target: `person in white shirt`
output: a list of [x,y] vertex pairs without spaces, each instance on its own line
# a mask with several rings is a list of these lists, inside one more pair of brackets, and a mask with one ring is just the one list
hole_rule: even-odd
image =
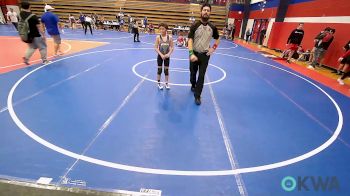
[[17,31],[18,29],[18,16],[16,12],[13,12],[15,11],[11,8],[10,7],[10,11],[7,12],[7,17],[8,21],[12,22],[12,23],[15,27]]
[[88,27],[89,27],[91,35],[93,35],[92,30],[92,29],[91,25],[93,21],[91,17],[87,16],[85,16],[85,34],[86,36],[87,28]]
[[138,27],[139,29],[139,24],[137,20],[138,19],[134,20],[133,25],[134,40],[134,42],[140,42],[139,37],[139,31]]
[[75,29],[76,27],[76,20],[74,16],[70,14],[69,13],[69,17],[68,18],[71,29]]

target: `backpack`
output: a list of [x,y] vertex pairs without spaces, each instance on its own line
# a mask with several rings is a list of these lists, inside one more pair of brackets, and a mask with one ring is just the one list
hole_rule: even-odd
[[31,43],[32,41],[30,37],[29,38],[30,29],[28,21],[31,17],[35,16],[35,14],[30,14],[32,15],[29,15],[24,21],[23,18],[21,18],[18,24],[18,29],[19,35],[22,41],[26,43]]

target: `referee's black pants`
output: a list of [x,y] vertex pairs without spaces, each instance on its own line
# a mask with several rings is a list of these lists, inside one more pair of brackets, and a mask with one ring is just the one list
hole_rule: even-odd
[[[207,69],[210,57],[205,54],[208,52],[201,53],[194,51],[194,54],[197,56],[198,60],[199,61],[194,62],[190,62],[190,81],[192,85],[192,87],[195,87],[194,96],[198,99],[201,95],[204,83],[205,78],[205,74]],[[197,76],[197,71],[198,73],[198,79]]]

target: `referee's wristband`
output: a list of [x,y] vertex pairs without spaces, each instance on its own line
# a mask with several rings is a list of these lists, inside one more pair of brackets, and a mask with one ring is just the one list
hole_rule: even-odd
[[194,55],[194,54],[193,50],[189,50],[189,56]]

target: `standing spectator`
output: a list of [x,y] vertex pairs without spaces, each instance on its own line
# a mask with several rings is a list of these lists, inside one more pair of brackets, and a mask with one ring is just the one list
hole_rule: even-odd
[[[192,25],[188,36],[189,40],[188,43],[190,62],[190,81],[192,85],[190,89],[194,92],[195,102],[199,106],[201,103],[201,95],[203,88],[205,76],[211,54],[216,50],[220,41],[219,38],[219,34],[217,29],[209,20],[211,12],[211,5],[206,3],[201,6],[201,20]],[[210,47],[210,43],[212,36],[215,40],[214,46]],[[197,73],[199,70],[198,79],[197,78]]]
[[91,20],[90,24],[92,28],[92,29],[96,30],[97,29],[96,22],[96,16],[98,15],[92,14],[90,16]]
[[309,63],[313,62],[314,58],[314,52],[315,54],[316,47],[319,43],[325,36],[328,32],[329,34],[329,32],[331,28],[329,27],[327,27],[317,35],[314,39],[314,46],[311,51],[310,56]]
[[227,39],[230,39],[231,37],[232,28],[232,24],[230,23],[229,23],[226,29],[227,33]]
[[[346,58],[343,57],[340,62],[340,64],[337,70],[332,73],[336,73],[338,75],[344,74],[348,68],[349,67],[349,63],[346,63],[348,64],[345,63],[350,61],[350,57]],[[350,41],[342,48],[346,51],[344,52],[347,53],[349,51],[350,47]]]
[[[347,51],[344,55],[340,57],[338,61],[341,62],[343,62],[345,66],[349,67],[350,61],[350,50],[347,50]],[[342,77],[337,80],[338,81],[340,85],[344,85],[344,80],[345,78],[350,76],[350,72],[349,70],[345,73],[344,73]]]
[[223,27],[222,31],[222,35],[223,33],[222,38],[227,39],[227,24]]
[[94,30],[98,29],[97,26],[98,28],[99,15],[95,13],[93,14],[91,14],[92,21],[91,26],[92,24],[93,29],[96,29]]
[[116,14],[116,21],[119,22],[120,20],[120,15],[118,14]]
[[17,31],[18,31],[18,16],[16,12],[14,12],[13,8],[10,8],[10,11],[7,12],[7,20],[11,22],[13,24]]
[[76,21],[74,16],[70,14],[69,15],[69,19],[68,17],[70,25],[70,26],[72,30],[76,28],[75,27]]
[[317,43],[315,51],[314,56],[312,63],[307,67],[310,69],[315,69],[315,68],[318,62],[321,65],[322,60],[324,56],[324,55],[332,42],[334,38],[335,29],[330,29],[329,32],[326,32],[323,38],[318,42]]
[[120,14],[117,14],[116,17],[116,31],[120,31],[120,20],[121,22]]
[[260,45],[264,44],[263,43],[264,37],[265,39],[266,31],[267,31],[265,26],[263,26],[260,32],[259,46]]
[[148,20],[146,16],[145,16],[143,20],[144,32],[148,32],[147,28],[148,26]]
[[245,38],[246,42],[250,41],[250,37],[252,33],[253,32],[249,29],[251,28],[248,28],[245,35],[246,35],[246,40]]
[[122,16],[124,16],[123,14],[120,18],[120,30],[123,31],[124,31],[124,17]]
[[[190,24],[191,25],[193,25],[195,22],[195,18],[196,17],[192,16],[189,18]],[[193,15],[193,12],[192,13]]]
[[29,60],[37,48],[39,50],[43,64],[47,64],[51,62],[47,60],[47,47],[46,43],[45,32],[40,24],[39,20],[37,16],[31,12],[29,3],[25,1],[24,1],[20,3],[22,10],[20,13],[21,20],[25,20],[28,19],[28,22],[30,31],[28,35],[28,48],[23,59],[25,64],[29,66]]
[[47,31],[49,35],[53,38],[54,44],[54,54],[55,56],[63,54],[60,49],[61,39],[58,27],[59,20],[58,16],[52,13],[51,10],[55,9],[49,5],[46,5],[45,8],[46,12],[42,15],[41,20],[44,29],[46,28]]
[[80,12],[79,20],[80,20],[83,30],[85,30],[85,16]]
[[287,63],[290,63],[293,55],[297,50],[299,45],[301,44],[304,35],[304,31],[303,29],[304,23],[299,23],[298,27],[292,31],[290,35],[287,40],[287,47],[290,51],[289,55],[287,59]]
[[137,19],[135,19],[133,23],[134,23],[133,26],[134,40],[134,42],[140,42],[139,37],[139,25]]
[[129,33],[133,33],[133,30],[134,20],[131,15],[128,15],[128,31]]
[[124,19],[124,14],[120,9],[120,11],[117,15],[117,21],[119,24],[119,31],[123,31]]
[[235,32],[236,31],[235,26],[236,25],[232,24],[231,32],[231,36],[232,40],[234,40]]

